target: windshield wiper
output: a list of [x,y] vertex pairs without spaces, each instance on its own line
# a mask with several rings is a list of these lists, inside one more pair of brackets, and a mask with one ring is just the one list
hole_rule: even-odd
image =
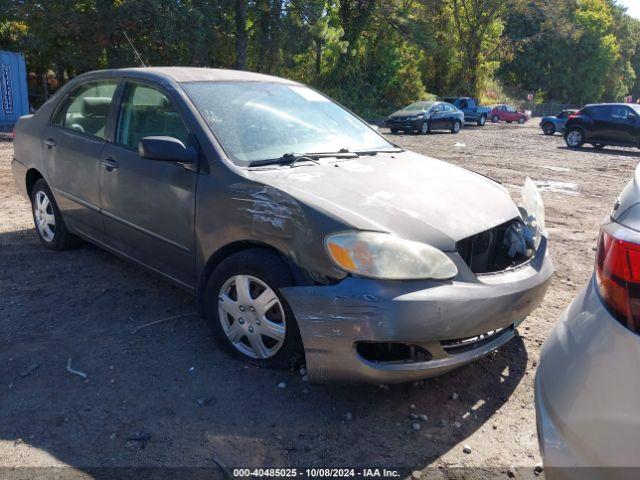
[[358,155],[345,149],[335,152],[307,153],[287,153],[277,158],[252,161],[247,165],[250,167],[277,164],[283,164],[292,166],[301,161],[309,161],[317,164],[320,158],[356,158]]
[[356,151],[352,152],[359,156],[373,156],[378,154],[379,153],[401,153],[405,151],[404,149],[398,148],[396,149],[380,149],[368,150]]

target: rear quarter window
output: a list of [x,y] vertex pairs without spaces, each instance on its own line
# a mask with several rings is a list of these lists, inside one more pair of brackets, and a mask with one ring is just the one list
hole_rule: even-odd
[[103,80],[82,84],[74,89],[64,98],[52,119],[52,124],[75,132],[94,137],[104,139],[105,135],[107,120],[114,94],[118,84],[118,80]]

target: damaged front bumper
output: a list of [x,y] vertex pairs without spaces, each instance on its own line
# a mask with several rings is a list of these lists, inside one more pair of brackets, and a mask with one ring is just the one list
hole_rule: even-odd
[[532,261],[520,267],[500,273],[478,276],[477,281],[386,281],[348,277],[336,285],[322,286],[288,287],[282,290],[297,320],[305,349],[307,371],[311,382],[359,382],[379,384],[407,382],[439,375],[486,355],[511,339],[515,333],[515,327],[542,301],[553,273],[545,238]]

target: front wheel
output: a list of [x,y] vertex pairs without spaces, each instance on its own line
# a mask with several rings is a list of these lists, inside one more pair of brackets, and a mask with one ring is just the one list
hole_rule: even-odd
[[565,139],[567,146],[571,148],[580,148],[584,143],[584,135],[582,131],[578,129],[572,129],[567,132]]
[[498,115],[494,115],[492,118],[492,123],[498,123],[499,121],[499,117]]
[[39,179],[34,185],[31,194],[32,211],[37,233],[42,244],[47,248],[54,250],[63,250],[74,247],[80,242],[79,238],[69,232],[65,224],[61,213],[49,187],[44,179]]
[[420,133],[423,135],[429,134],[431,130],[430,128],[430,124],[428,120],[425,120],[422,124],[420,129]]
[[456,134],[460,132],[462,124],[461,123],[459,120],[455,120],[451,128],[451,133]]
[[525,123],[526,119],[525,117],[520,117],[518,120],[518,124],[522,125],[523,124]]
[[304,352],[298,327],[292,311],[279,290],[294,284],[290,271],[278,254],[269,250],[256,248],[243,251],[232,255],[221,262],[215,269],[208,280],[205,292],[205,314],[212,328],[214,336],[220,346],[230,354],[258,366],[274,368],[290,368],[298,366],[304,360]]
[[483,126],[486,124],[487,116],[485,115],[481,115],[477,122],[478,127],[479,126]]
[[544,122],[542,129],[544,134],[547,135],[551,135],[555,134],[556,130],[555,126],[554,124],[550,122],[546,122],[545,124]]

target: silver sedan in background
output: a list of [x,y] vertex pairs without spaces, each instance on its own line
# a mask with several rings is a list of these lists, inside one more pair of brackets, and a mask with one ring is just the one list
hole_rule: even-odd
[[539,441],[547,479],[640,478],[640,259],[640,166],[632,181],[626,186],[609,217],[602,225],[598,245],[594,273],[588,284],[578,295],[564,313],[543,347],[540,364],[537,374],[535,395]]

